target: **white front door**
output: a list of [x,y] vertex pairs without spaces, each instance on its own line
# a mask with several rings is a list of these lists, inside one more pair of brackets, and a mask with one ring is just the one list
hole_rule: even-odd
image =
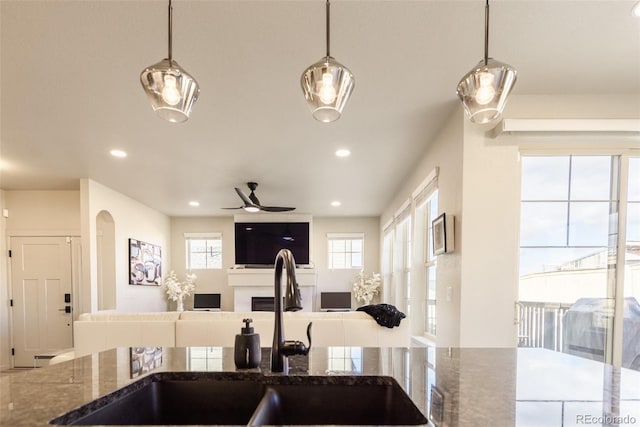
[[14,366],[21,367],[34,366],[34,356],[41,355],[72,347],[72,320],[71,245],[68,237],[12,237],[10,246],[11,250],[11,272],[13,315]]

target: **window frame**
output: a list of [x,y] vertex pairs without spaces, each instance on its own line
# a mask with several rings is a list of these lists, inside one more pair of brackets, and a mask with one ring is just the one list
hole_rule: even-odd
[[[599,141],[598,146],[585,148],[573,146],[569,143],[559,147],[551,147],[544,143],[536,142],[520,145],[519,156],[607,156],[618,157],[618,178],[619,182],[617,204],[617,224],[618,232],[616,250],[618,257],[616,261],[614,289],[608,288],[615,299],[612,334],[608,334],[613,341],[612,345],[607,344],[605,351],[605,361],[617,367],[622,366],[622,344],[623,340],[622,331],[624,300],[624,289],[625,255],[627,215],[628,173],[630,158],[639,156],[637,150],[628,148],[606,138]],[[612,145],[607,148],[601,148],[608,143]]]
[[[326,237],[327,247],[327,268],[330,270],[362,270],[364,267],[365,245],[365,233],[359,232],[353,232],[351,233],[327,233]],[[333,257],[337,254],[344,254],[345,267],[334,266],[333,262]],[[345,251],[343,252],[333,251],[332,244],[335,241],[345,241]],[[360,266],[353,266],[353,254],[357,254],[359,253],[361,261]],[[360,252],[352,250],[352,242],[354,241],[360,241],[361,248]],[[351,242],[350,248],[351,250],[346,250],[347,242]]]
[[[204,232],[202,233],[184,233],[185,253],[185,268],[187,271],[196,270],[221,270],[223,267],[223,250],[224,252],[223,244],[222,233],[218,232]],[[193,254],[190,243],[190,242],[197,240],[205,240],[205,247],[208,248],[208,241],[219,241],[220,250],[215,252],[215,253],[220,259],[219,265],[215,264],[210,266],[207,261],[209,257],[205,253],[205,267],[192,267],[193,261],[191,255]],[[214,252],[212,252],[212,257],[215,257]],[[196,253],[203,253],[201,252],[194,252]]]

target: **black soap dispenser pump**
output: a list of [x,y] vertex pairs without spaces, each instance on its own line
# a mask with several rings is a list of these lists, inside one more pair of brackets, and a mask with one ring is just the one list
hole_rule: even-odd
[[261,360],[261,351],[259,334],[254,333],[254,328],[250,326],[252,319],[248,318],[243,320],[245,327],[241,328],[241,334],[237,334],[235,337],[234,360],[237,369],[250,369],[259,367]]

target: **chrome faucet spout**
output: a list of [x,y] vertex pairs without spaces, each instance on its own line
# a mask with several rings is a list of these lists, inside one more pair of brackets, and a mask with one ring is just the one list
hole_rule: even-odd
[[298,341],[285,341],[284,335],[282,285],[281,281],[284,267],[286,278],[286,288],[284,300],[284,310],[289,311],[297,311],[302,309],[301,298],[298,285],[295,274],[295,261],[293,255],[289,249],[281,249],[276,256],[275,263],[274,292],[274,331],[271,355],[271,372],[288,373],[288,356],[296,354],[308,354],[311,344],[311,322],[307,331],[310,343],[308,347]]

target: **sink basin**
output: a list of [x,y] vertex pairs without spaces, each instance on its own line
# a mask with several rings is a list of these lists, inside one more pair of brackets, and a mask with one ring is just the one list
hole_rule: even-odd
[[246,425],[264,393],[264,385],[259,382],[261,374],[229,373],[203,373],[160,373],[150,375],[121,389],[50,421],[50,424],[71,425],[192,425],[196,424],[223,425]]
[[[261,402],[249,423],[253,426],[276,425],[415,425],[426,424],[427,420],[395,380],[389,377],[337,377],[310,377],[309,383],[285,381],[284,385],[276,383],[268,386]],[[323,383],[328,379],[329,383]]]
[[229,372],[213,373],[202,372],[178,373],[166,372],[152,374],[125,387],[52,420],[49,424],[68,425],[247,425],[254,426],[277,425],[415,425],[427,424],[427,420],[393,378],[378,376],[271,376],[258,373]]

